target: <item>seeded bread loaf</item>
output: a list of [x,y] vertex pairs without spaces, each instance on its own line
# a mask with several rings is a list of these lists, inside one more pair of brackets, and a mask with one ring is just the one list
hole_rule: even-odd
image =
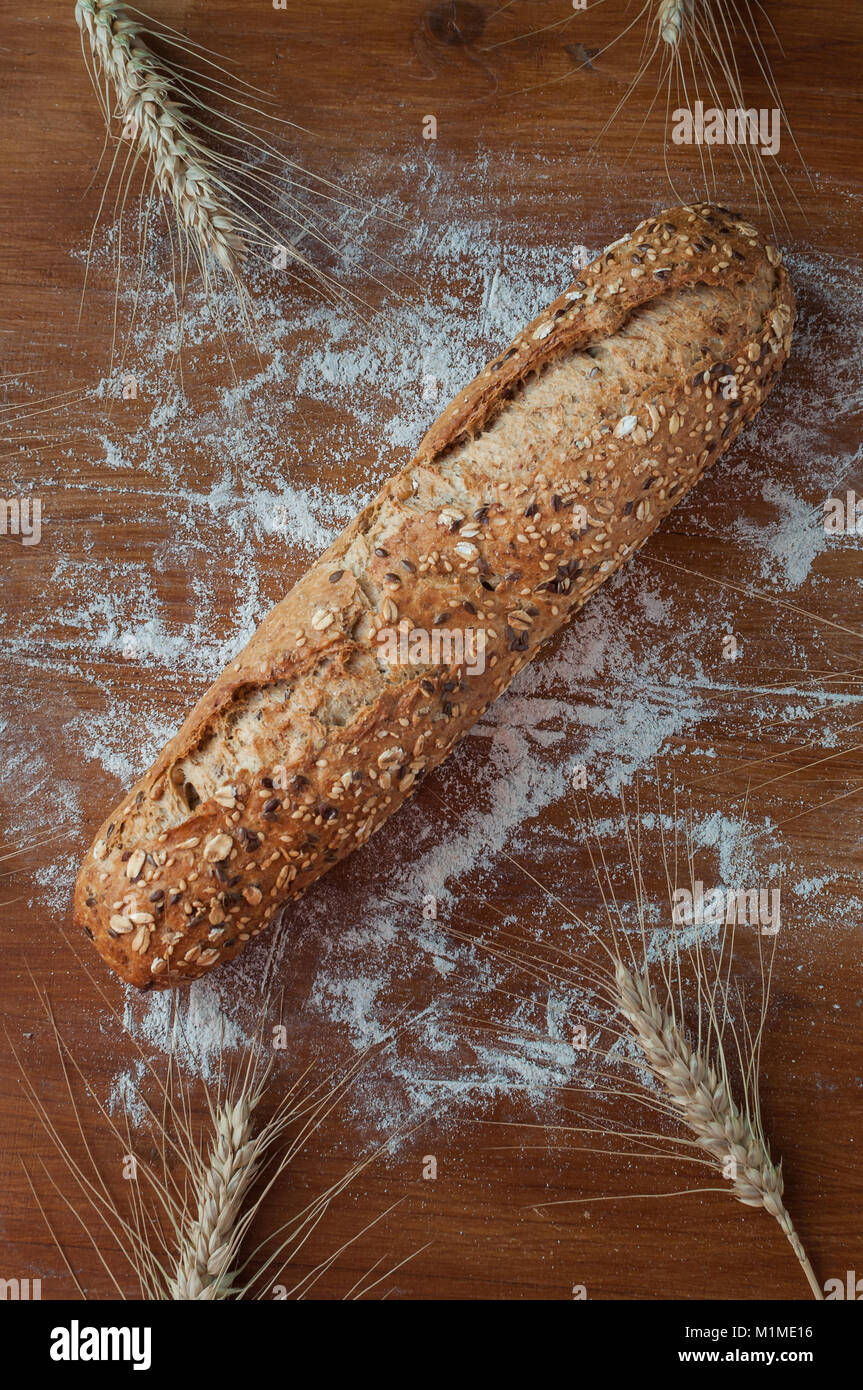
[[[389,482],[264,621],[246,648],[208,691],[150,770],[103,824],[78,876],[75,920],[122,978],[144,989],[192,980],[234,956],[328,868],[367,840],[451,749],[561,624],[636,550],[759,408],[789,352],[794,314],[793,292],[779,252],[724,208],[701,205],[662,212],[607,249],[458,396],[433,425],[412,461]],[[430,648],[413,663],[381,645],[382,631],[431,633],[450,628],[476,634],[455,656]],[[484,664],[475,658],[482,633]]]

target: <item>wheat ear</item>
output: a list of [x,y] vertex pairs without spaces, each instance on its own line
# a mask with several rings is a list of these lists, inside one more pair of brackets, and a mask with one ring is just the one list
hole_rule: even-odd
[[[640,959],[634,950],[623,904],[619,901],[598,828],[591,812],[588,851],[592,873],[600,892],[611,940],[604,940],[577,911],[505,850],[503,857],[604,950],[605,964],[553,942],[515,937],[506,926],[493,942],[449,928],[455,937],[469,941],[551,987],[586,993],[592,1025],[601,1016],[597,1041],[583,1052],[599,1066],[586,1085],[566,1084],[560,1094],[587,1093],[591,1098],[628,1096],[641,1114],[659,1118],[660,1130],[646,1129],[642,1119],[624,1129],[606,1117],[600,1125],[545,1126],[541,1128],[620,1141],[627,1151],[649,1160],[666,1157],[717,1169],[732,1194],[745,1205],[763,1208],[776,1219],[795,1253],[816,1300],[825,1297],[783,1202],[782,1166],[773,1162],[764,1132],[759,1087],[762,1042],[766,1028],[773,957],[763,958],[760,934],[761,1014],[750,1023],[742,987],[733,988],[734,923],[722,926],[719,942],[708,947],[701,928],[685,943],[675,923],[674,904],[684,865],[693,895],[697,879],[691,823],[687,826],[683,864],[676,788],[673,803],[673,837],[669,841],[658,783],[656,822],[672,929],[669,943],[651,940],[656,919],[647,898],[640,789],[636,782],[636,815],[633,829],[622,797],[623,825],[635,921],[641,941]],[[667,1135],[665,1121],[678,1118],[694,1138]],[[741,866],[735,871],[743,830],[730,866],[739,892]],[[737,1026],[730,1007],[735,993],[744,1015]],[[535,1210],[581,1201],[568,1198],[539,1203]],[[743,1104],[737,1102],[730,1077],[738,1071]],[[658,993],[649,968],[651,957],[662,984]],[[694,988],[694,999],[684,1000],[684,979]],[[688,1013],[695,1017],[688,1033],[681,1022]],[[586,1152],[617,1152],[591,1147]]]
[[671,1100],[699,1146],[715,1160],[723,1177],[730,1178],[733,1195],[744,1205],[764,1208],[778,1223],[799,1260],[815,1297],[823,1300],[822,1291],[783,1200],[782,1166],[774,1164],[759,1122],[737,1108],[726,1079],[704,1055],[701,1049],[692,1047],[672,1015],[660,1006],[648,974],[636,975],[619,959],[614,970],[615,989],[620,1013],[653,1074]]
[[662,40],[673,48],[678,46],[685,30],[693,8],[693,0],[662,0],[657,17],[657,22]]
[[142,27],[117,0],[76,0],[75,14],[83,39],[89,43],[95,74],[114,90],[115,104],[106,93],[100,93],[106,120],[115,114],[153,177],[157,189],[169,199],[204,268],[210,254],[231,274],[237,277],[246,249],[239,219],[221,196],[218,178],[209,165],[208,151],[192,130],[182,105],[171,98],[171,82],[160,61],[143,38]]
[[234,1297],[236,1272],[234,1266],[239,1240],[238,1218],[244,1206],[244,1201],[257,1172],[259,1155],[266,1142],[266,1130],[256,1138],[252,1136],[252,1116],[260,1096],[259,1092],[220,1104],[215,1117],[216,1140],[207,1163],[198,1176],[197,1208],[183,1233],[183,1242],[170,1295],[177,1300],[208,1300]]

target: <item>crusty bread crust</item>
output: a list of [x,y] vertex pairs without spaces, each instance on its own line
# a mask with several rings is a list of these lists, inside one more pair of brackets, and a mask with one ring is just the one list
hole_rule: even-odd
[[[761,406],[790,349],[795,301],[781,255],[749,225],[721,208],[699,205],[662,212],[607,249],[458,396],[432,426],[411,463],[394,477],[265,619],[248,646],[206,693],[154,765],[105,821],[78,874],[74,918],[112,968],[138,988],[165,987],[196,978],[237,954],[290,901],[381,826],[429,770],[438,764],[558,627],[638,547]],[[430,632],[450,626],[485,633],[485,664],[443,656],[418,666],[384,656],[381,629]]]

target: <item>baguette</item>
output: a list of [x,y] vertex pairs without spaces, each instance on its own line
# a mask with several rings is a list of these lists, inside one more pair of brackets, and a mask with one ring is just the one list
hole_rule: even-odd
[[208,691],[149,771],[105,821],[79,873],[74,919],[121,978],[144,990],[191,981],[233,957],[327,869],[369,838],[446,755],[547,640],[643,542],[761,406],[790,349],[795,299],[780,252],[724,208],[704,204],[675,208],[648,219],[605,251],[456,398],[432,426],[412,461],[394,477],[267,616],[248,645]]

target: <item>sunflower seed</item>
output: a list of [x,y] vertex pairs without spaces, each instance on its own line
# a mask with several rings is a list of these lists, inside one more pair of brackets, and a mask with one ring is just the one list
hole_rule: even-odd
[[139,849],[133,852],[126,864],[126,876],[128,880],[133,881],[138,877],[143,867],[145,860],[145,852]]
[[232,840],[229,835],[222,833],[211,838],[206,844],[203,851],[203,857],[208,862],[215,862],[225,859],[232,849]]

